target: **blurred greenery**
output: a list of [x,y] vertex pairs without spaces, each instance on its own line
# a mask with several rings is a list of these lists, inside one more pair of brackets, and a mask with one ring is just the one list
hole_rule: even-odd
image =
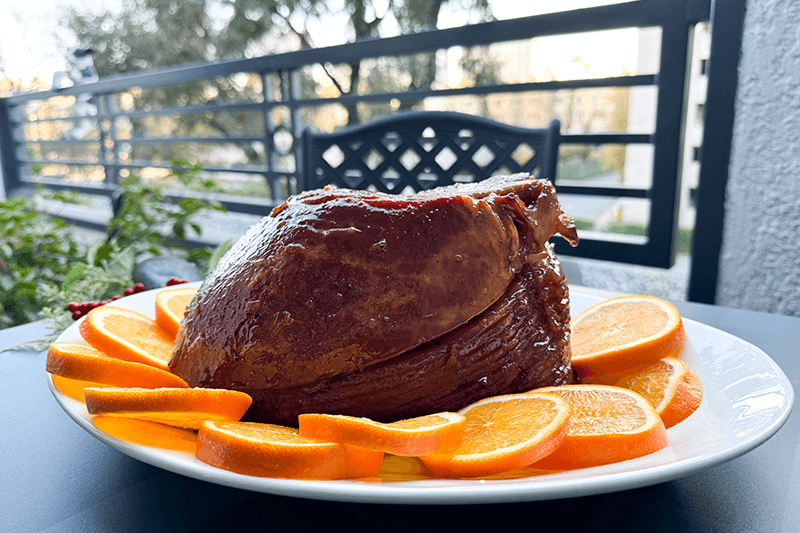
[[610,233],[614,233],[627,235],[646,236],[647,234],[646,226],[642,224],[624,222],[620,221],[612,221],[605,226],[604,231]]
[[693,228],[678,227],[678,236],[677,249],[678,253],[687,254],[691,254],[691,244],[692,240]]
[[558,173],[559,179],[577,181],[595,177],[603,173],[603,169],[600,162],[592,159],[585,160],[573,160],[565,162],[561,164]]
[[[174,253],[178,251],[188,259],[201,264],[208,261],[211,255],[208,250],[189,248],[180,243],[188,238],[192,232],[195,236],[201,236],[201,227],[192,219],[201,211],[211,209],[225,211],[219,203],[192,196],[183,196],[176,206],[166,202],[166,195],[162,188],[151,180],[145,180],[137,175],[132,175],[120,183],[122,190],[120,197],[116,200],[117,208],[107,227],[108,238],[104,247],[109,248],[113,245],[120,249],[132,247],[138,257],[144,254],[163,255],[167,252]],[[196,175],[201,169],[182,160],[174,160],[173,169],[164,181],[174,176],[185,192],[194,184],[200,183],[208,192],[216,191],[216,183],[210,180],[199,180]]]
[[[43,165],[39,164],[31,164],[30,168],[31,174],[36,175],[40,175],[43,169]],[[28,145],[27,148],[27,154],[29,158],[33,158],[36,156],[35,151],[32,146]]]
[[[196,263],[201,272],[207,272],[219,257],[219,250],[188,248],[179,241],[193,234],[200,235],[202,230],[194,221],[197,215],[206,210],[225,210],[219,204],[206,198],[186,197],[176,205],[169,205],[161,188],[137,176],[122,181],[119,208],[109,221],[106,237],[88,245],[80,245],[74,234],[73,228],[58,218],[37,211],[35,202],[19,196],[0,202],[0,299],[3,309],[0,319],[0,329],[46,318],[54,331],[61,331],[72,320],[65,308],[68,302],[103,301],[133,285],[133,269],[137,262],[148,257],[170,254]],[[198,167],[176,160],[170,176],[185,187],[197,182]],[[58,199],[56,194],[47,193],[49,198]],[[213,189],[213,183],[205,183],[207,189]]]
[[[646,236],[647,232],[645,225],[634,223],[628,223],[620,221],[613,221],[604,228],[604,232],[623,234],[629,235]],[[692,228],[679,227],[678,231],[676,249],[677,253],[682,254],[687,254],[691,252],[691,248]]]
[[585,230],[591,230],[594,226],[594,221],[590,220],[576,218],[574,221],[575,226],[578,231]]
[[78,246],[68,226],[62,221],[37,212],[33,208],[32,204],[21,197],[7,199],[0,204],[0,301],[4,310],[0,317],[0,329],[35,320],[36,314],[45,304],[39,289],[43,284],[61,283],[75,262],[81,260]]

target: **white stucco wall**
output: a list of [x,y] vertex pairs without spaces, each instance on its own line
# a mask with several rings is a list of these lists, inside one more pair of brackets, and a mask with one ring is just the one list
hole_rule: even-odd
[[717,302],[721,305],[789,315],[800,316],[800,0],[748,0],[745,20],[727,198]]

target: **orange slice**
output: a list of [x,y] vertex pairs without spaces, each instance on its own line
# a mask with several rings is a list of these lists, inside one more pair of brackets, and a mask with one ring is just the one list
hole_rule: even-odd
[[468,477],[487,476],[526,466],[549,454],[558,447],[566,435],[569,426],[570,410],[569,404],[558,395],[533,392],[526,394],[516,394],[497,396],[478,401],[458,412],[466,418],[465,434],[461,445],[451,453],[426,456],[419,458],[434,475],[445,477]]
[[204,420],[238,421],[246,412],[252,401],[250,396],[242,392],[222,389],[182,388],[162,388],[156,389],[107,387],[109,388],[85,388],[86,407],[89,413],[95,415],[110,415],[152,421],[183,428],[198,429]]
[[384,453],[301,436],[298,429],[268,424],[249,422],[223,422],[207,421],[199,428],[196,457],[207,464],[230,471],[251,476],[303,479],[338,479],[372,477],[380,471]]
[[299,414],[299,429],[300,435],[403,456],[419,456],[454,450],[462,441],[466,420],[464,416],[456,413],[444,412],[440,413],[387,423],[376,422],[367,418],[361,418],[342,415],[314,414]]
[[181,378],[174,374],[149,365],[127,361],[110,357],[90,346],[78,343],[58,342],[50,345],[46,361],[46,371],[52,374],[71,379],[86,381],[119,387],[130,387],[153,388],[170,387],[187,388],[188,384]]
[[107,354],[120,359],[147,364],[169,371],[167,364],[169,362],[174,341],[154,320],[137,312],[113,306],[105,305],[91,310],[80,323],[79,330],[83,338],[95,348]]
[[559,470],[590,467],[619,462],[643,456],[657,451],[667,446],[667,433],[661,418],[646,399],[637,393],[624,388],[602,385],[567,385],[558,387],[548,387],[532,391],[538,394],[547,392],[559,395],[569,402],[572,411],[568,432],[560,446],[550,455],[535,463],[530,467],[551,470]]
[[697,375],[685,362],[673,357],[666,357],[639,372],[622,379],[617,385],[632,390],[646,398],[660,415],[666,428],[670,428],[689,417],[699,406],[702,400],[703,393],[701,381]]
[[579,377],[583,378],[600,374],[611,374],[646,366],[664,357],[678,355],[682,349],[685,341],[685,333],[680,315],[676,308],[662,299],[648,296],[621,296],[595,304],[577,316],[571,323],[571,337],[572,365]]
[[155,321],[160,326],[174,338],[177,334],[187,306],[192,300],[198,289],[196,288],[180,288],[174,289],[163,290],[157,293],[155,299]]

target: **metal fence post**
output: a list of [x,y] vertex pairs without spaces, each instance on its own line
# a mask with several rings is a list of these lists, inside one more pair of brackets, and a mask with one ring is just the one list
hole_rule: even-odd
[[13,195],[15,190],[20,187],[19,164],[17,156],[17,144],[14,137],[10,112],[10,107],[6,98],[0,98],[0,175],[2,199]]
[[262,104],[261,108],[263,123],[264,147],[264,173],[263,177],[270,190],[270,194],[274,199],[275,195],[276,180],[271,172],[275,169],[274,156],[274,152],[272,143],[273,139],[273,134],[272,119],[273,109],[271,105],[273,98],[270,85],[270,78],[268,72],[260,73],[262,85]]
[[[303,182],[303,161],[302,132],[303,126],[300,112],[297,106],[296,102],[302,98],[300,73],[299,69],[295,68],[289,71],[288,75],[289,87],[288,99],[290,106],[291,136],[292,134],[292,151],[295,157],[295,173],[298,192],[300,188],[299,184]],[[291,193],[291,186],[289,185],[287,192]]]
[[711,97],[706,101],[702,144],[700,173],[697,191],[696,218],[692,237],[691,252],[692,259],[687,297],[689,301],[712,304],[716,303],[725,211],[725,198],[728,179],[740,61],[744,20],[746,9],[746,0],[719,1],[715,0],[711,19],[712,33],[707,92]]

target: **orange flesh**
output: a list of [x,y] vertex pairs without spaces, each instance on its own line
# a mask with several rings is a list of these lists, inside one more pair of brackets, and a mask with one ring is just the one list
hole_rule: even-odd
[[166,363],[170,360],[171,356],[173,341],[162,332],[153,328],[152,325],[146,322],[128,318],[120,320],[120,318],[115,316],[107,316],[102,321],[102,325],[108,332],[122,338],[150,354],[154,357]]
[[[635,304],[627,302],[610,305],[604,308],[601,314],[595,317],[589,317],[581,321],[580,329],[592,334],[572,335],[573,343],[572,348],[574,353],[578,354],[591,353],[624,345],[657,334],[663,327],[669,318],[666,312],[654,305],[649,305],[648,314],[642,315],[641,310],[641,303]],[[615,324],[629,324],[631,327],[620,327]],[[608,328],[608,324],[616,325]]]
[[186,294],[182,295],[176,295],[171,297],[168,301],[168,308],[171,313],[180,320],[184,315],[186,308],[192,300],[194,296],[193,294]]
[[665,393],[669,385],[674,385],[674,380],[670,380],[673,370],[673,366],[665,362],[660,360],[651,367],[653,371],[648,377],[648,379],[639,379],[631,378],[624,386],[648,398],[651,402],[655,399],[659,399],[658,404],[653,404],[657,411],[661,409],[665,399]]
[[[580,434],[587,435],[631,431],[643,426],[647,420],[641,409],[631,398],[621,395],[616,395],[614,400],[610,401],[603,393],[577,393],[566,390],[560,393],[571,403],[579,402],[581,407],[573,410],[570,420],[569,434]],[[598,418],[602,420],[602,426],[597,423]]]
[[187,307],[197,293],[197,289],[189,288],[182,289],[168,289],[157,294],[156,299],[155,320],[158,325],[174,339],[177,335]]
[[560,395],[570,403],[572,410],[567,436],[558,448],[550,455],[531,465],[536,468],[556,470],[593,467],[629,460],[656,452],[668,444],[668,436],[664,425],[658,414],[644,397],[623,388],[599,385],[568,385],[561,387],[550,387],[539,390]]
[[616,385],[629,389],[642,395],[650,402],[662,418],[666,428],[670,428],[689,417],[699,406],[702,400],[702,384],[696,374],[680,360],[672,358],[664,358],[637,373],[628,376],[618,381]]
[[[511,410],[498,403],[491,403],[479,406],[470,411],[470,415],[481,422],[466,425],[463,444],[458,449],[458,454],[473,454],[489,452],[501,447],[508,441],[522,441],[529,432],[529,427],[544,427],[554,418],[557,410],[551,401],[536,399],[536,402],[516,400],[510,402],[526,406],[522,408]],[[499,428],[503,430],[491,435],[495,439],[488,438],[490,434],[485,433],[485,428]],[[475,438],[481,433],[481,438]]]

